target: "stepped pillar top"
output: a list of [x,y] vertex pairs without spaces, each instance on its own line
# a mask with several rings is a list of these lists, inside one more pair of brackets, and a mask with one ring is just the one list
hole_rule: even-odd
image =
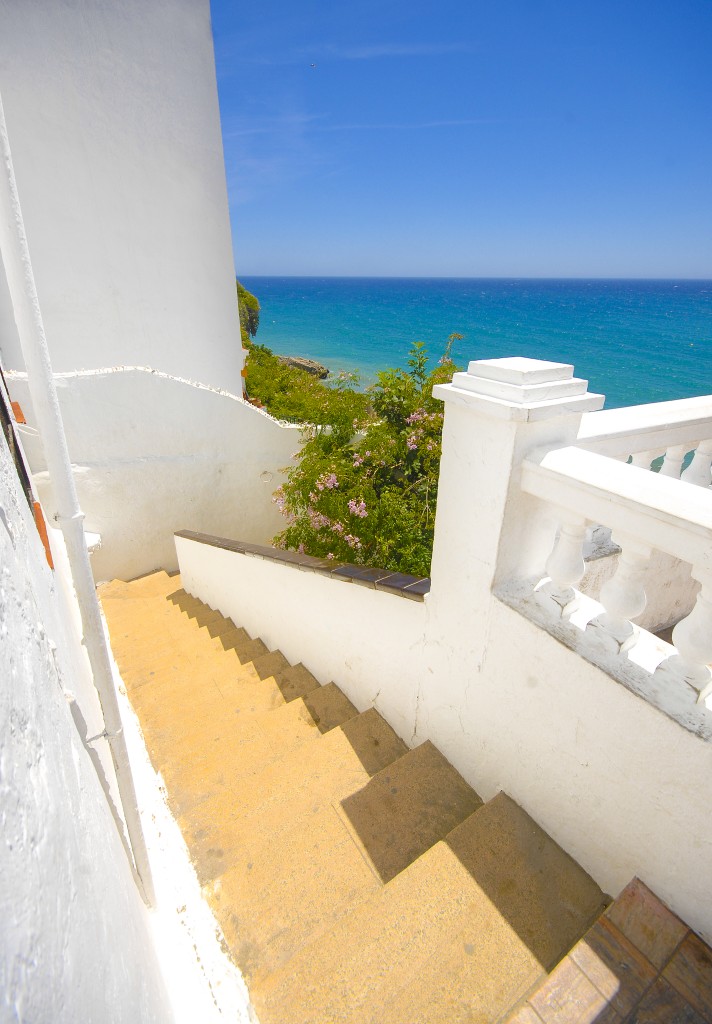
[[502,419],[533,421],[560,415],[598,410],[604,405],[605,396],[589,392],[587,381],[574,376],[573,365],[521,357],[507,357],[494,359],[470,361],[466,372],[455,373],[451,384],[435,385],[434,396],[446,402],[469,405],[481,412]]

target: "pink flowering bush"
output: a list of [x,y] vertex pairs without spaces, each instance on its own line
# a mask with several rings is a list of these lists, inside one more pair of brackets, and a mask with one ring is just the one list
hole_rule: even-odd
[[360,409],[349,397],[357,383],[353,380],[339,382],[344,407],[331,400],[328,422],[304,427],[305,441],[296,466],[289,470],[287,482],[275,495],[276,504],[286,520],[286,528],[275,540],[280,546],[339,561],[376,566],[423,576],[429,575],[437,494],[443,415],[442,403],[432,398],[432,385],[450,380],[456,368],[450,357],[450,348],[459,335],[452,335],[440,361],[430,370],[424,343],[416,343],[411,350],[406,369],[392,369],[379,374],[375,385],[367,391],[368,403]]

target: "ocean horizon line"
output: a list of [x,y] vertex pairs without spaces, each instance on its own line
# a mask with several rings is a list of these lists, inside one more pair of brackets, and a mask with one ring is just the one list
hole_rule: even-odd
[[352,275],[328,274],[258,274],[246,273],[241,276],[237,275],[239,279],[248,278],[254,280],[336,280],[348,281],[357,280],[424,281],[501,281],[524,282],[532,281],[539,282],[590,282],[599,283],[603,282],[658,283],[681,283],[712,284],[712,277],[639,277],[623,276],[619,277],[573,276],[513,276],[491,275],[377,275],[358,274]]

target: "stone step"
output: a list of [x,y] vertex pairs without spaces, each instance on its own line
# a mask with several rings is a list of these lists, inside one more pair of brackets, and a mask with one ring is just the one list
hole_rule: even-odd
[[[279,831],[288,828],[305,813],[315,813],[364,786],[371,776],[406,752],[406,746],[375,710],[371,709],[352,718],[321,736],[318,743],[304,746],[283,756],[249,779],[239,780],[233,787],[216,789],[195,811],[193,825],[204,837],[220,827],[222,843],[235,849],[256,835],[268,834],[276,841]],[[186,840],[191,847],[192,833],[186,832]]]
[[107,598],[132,599],[138,597],[165,597],[171,593],[180,589],[181,585],[180,577],[177,573],[169,574],[164,570],[160,570],[129,581],[122,581],[117,579],[102,584],[97,588],[101,601]]
[[[252,829],[235,844],[231,868],[220,877],[212,892],[215,904],[240,908],[238,923],[228,919],[223,930],[242,970],[249,977],[267,974],[293,956],[314,933],[326,930],[344,911],[382,887],[384,873],[389,875],[406,866],[482,804],[481,800],[431,743],[426,743],[390,764],[344,801],[326,801],[309,807],[282,828],[267,820],[263,829]],[[389,798],[382,809],[377,800],[387,792]],[[374,834],[382,829],[385,835],[373,845]],[[344,805],[350,804],[350,818],[344,814]],[[369,810],[376,811],[375,821],[370,821]]]
[[160,597],[170,600],[170,595],[182,589],[180,574],[176,572],[167,573],[163,569],[154,573],[130,581],[129,585],[134,595],[145,597]]
[[[172,678],[192,677],[194,686],[204,677],[212,679],[253,678],[267,680],[275,677],[265,674],[260,674],[255,666],[268,652],[264,644],[259,640],[247,641],[239,647],[226,651],[220,649],[206,638],[203,642],[184,638],[176,638],[147,656],[140,647],[136,649],[121,644],[115,652],[116,660],[129,692],[149,684],[158,685]],[[245,672],[250,667],[251,673]]]
[[342,801],[343,815],[353,837],[383,882],[387,882],[468,817],[483,804],[481,798],[465,781],[433,744],[428,741],[410,751],[374,776],[364,788]]
[[305,699],[298,698],[271,711],[240,715],[234,724],[235,728],[222,762],[218,761],[219,753],[215,751],[214,766],[218,771],[196,773],[193,761],[180,764],[171,762],[166,771],[171,806],[184,832],[192,835],[191,855],[200,881],[204,884],[215,879],[229,864],[229,829],[224,829],[222,821],[212,819],[205,828],[206,816],[195,809],[218,791],[230,800],[242,780],[255,777],[271,763],[281,759],[303,744],[317,740],[326,732],[359,714],[333,683],[320,688],[309,695],[310,705]]
[[605,900],[595,883],[507,796],[501,793],[352,911],[345,913],[331,931],[308,943],[280,969],[251,987],[251,995],[260,1020],[276,1024],[314,1024],[317,1020],[345,1024],[455,1024],[472,1021],[497,1022],[570,947],[601,911]]
[[355,707],[335,683],[331,682],[308,692],[302,699],[319,732],[323,734],[357,716],[358,712]]

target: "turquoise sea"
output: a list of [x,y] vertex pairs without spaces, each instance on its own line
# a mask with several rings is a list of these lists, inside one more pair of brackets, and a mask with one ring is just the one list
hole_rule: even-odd
[[589,389],[607,395],[606,408],[680,398],[712,393],[712,281],[556,280],[242,277],[243,284],[258,297],[262,308],[257,340],[280,354],[308,356],[326,365],[333,372],[345,369],[359,371],[363,385],[372,382],[379,369],[405,365],[410,344],[421,339],[435,361],[441,355],[448,335],[455,332],[464,336],[454,349],[454,357],[464,368],[470,359],[520,355],[575,364],[575,375],[589,379]]

